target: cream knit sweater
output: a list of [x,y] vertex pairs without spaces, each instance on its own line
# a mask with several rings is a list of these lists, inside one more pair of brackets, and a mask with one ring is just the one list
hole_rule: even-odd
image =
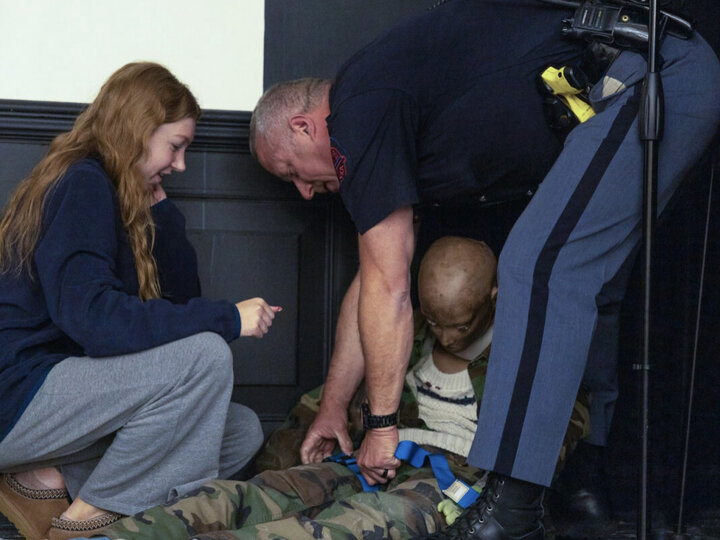
[[[419,416],[426,424],[429,429],[405,428],[399,430],[399,439],[434,446],[466,457],[473,441],[477,425],[477,404],[469,375],[466,370],[453,374],[446,374],[437,369],[433,361],[432,354],[435,338],[430,334],[423,344],[422,357],[407,374],[406,379],[409,385],[417,394]],[[483,351],[492,335],[492,328],[467,349],[477,349],[476,344],[483,343]]]

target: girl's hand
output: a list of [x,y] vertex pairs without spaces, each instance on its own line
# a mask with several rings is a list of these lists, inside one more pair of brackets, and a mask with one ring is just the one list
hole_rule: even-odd
[[161,184],[154,184],[152,189],[149,194],[150,200],[150,204],[151,206],[158,203],[167,198],[166,192],[164,190]]
[[261,338],[268,332],[276,313],[283,309],[278,306],[270,306],[263,298],[253,298],[235,304],[241,317],[241,337],[253,336],[257,338]]

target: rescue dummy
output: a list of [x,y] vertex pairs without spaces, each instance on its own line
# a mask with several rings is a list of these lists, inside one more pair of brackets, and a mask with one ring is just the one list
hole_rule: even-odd
[[[172,538],[190,535],[199,538],[261,538],[364,537],[369,534],[387,538],[405,538],[422,536],[446,527],[446,514],[452,519],[458,509],[444,497],[430,467],[415,468],[404,463],[385,487],[374,493],[364,492],[358,476],[342,464],[329,462],[301,465],[299,447],[322,399],[322,386],[302,396],[282,427],[272,435],[256,463],[262,472],[247,482],[215,481],[204,486],[194,495],[165,506],[159,506],[117,523],[105,533],[111,538]],[[465,457],[475,434],[477,412],[482,396],[492,333],[496,292],[496,257],[484,243],[460,237],[444,237],[434,243],[425,254],[419,272],[419,310],[414,343],[399,413],[400,440],[413,440],[432,453],[444,452],[453,475],[479,490],[483,485],[485,472],[467,465]],[[589,431],[588,410],[584,394],[576,403],[560,457]],[[364,397],[361,389],[354,397],[349,412],[349,431],[358,444],[363,434],[359,409]]]

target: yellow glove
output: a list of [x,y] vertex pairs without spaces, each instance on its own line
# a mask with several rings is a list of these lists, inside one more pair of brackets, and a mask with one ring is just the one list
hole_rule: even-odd
[[[463,508],[459,505],[449,498],[445,498],[437,506],[438,511],[443,514],[448,525],[452,525],[457,518],[461,515]],[[482,493],[482,487],[475,485],[471,487],[477,492]]]

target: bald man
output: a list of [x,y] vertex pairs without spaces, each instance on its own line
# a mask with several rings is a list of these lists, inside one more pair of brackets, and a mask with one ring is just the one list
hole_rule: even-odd
[[[446,519],[437,506],[445,499],[430,467],[414,468],[405,463],[395,471],[385,490],[366,494],[355,474],[343,465],[327,462],[300,466],[300,445],[319,408],[322,386],[303,396],[283,427],[273,433],[256,466],[264,472],[247,482],[218,481],[206,485],[197,496],[187,498],[167,507],[154,507],[140,516],[125,519],[106,533],[112,538],[171,538],[196,535],[204,530],[233,529],[233,538],[284,537],[288,538],[323,537],[419,537],[444,528]],[[497,259],[485,243],[461,237],[444,237],[431,244],[420,265],[418,281],[420,306],[415,337],[400,408],[398,439],[414,441],[433,453],[444,452],[454,475],[479,489],[484,483],[486,473],[465,463],[475,434],[478,410],[483,391],[491,340],[497,288],[496,279]],[[587,403],[577,401],[562,451],[587,434]],[[362,420],[358,412],[366,394],[358,392],[351,403],[349,431],[357,449],[362,439]]]

